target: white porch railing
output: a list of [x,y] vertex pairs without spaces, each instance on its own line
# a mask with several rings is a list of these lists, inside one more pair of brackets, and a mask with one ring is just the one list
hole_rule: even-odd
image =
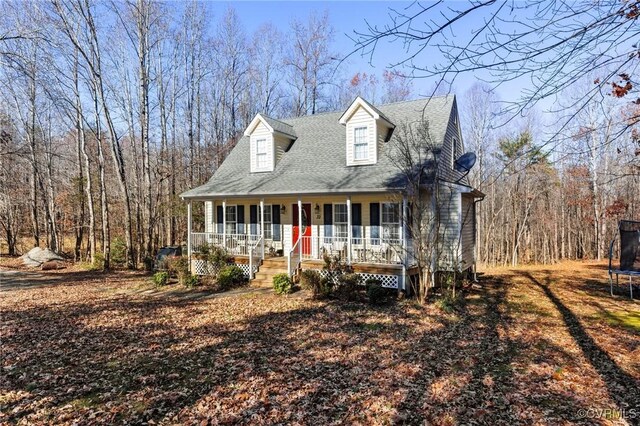
[[249,251],[248,255],[249,259],[249,278],[253,280],[254,270],[260,263],[260,261],[263,257],[264,251],[264,247],[262,237],[259,237],[255,244],[249,246]]
[[[352,238],[351,243],[351,257],[352,263],[400,264],[404,256],[401,239],[375,238]],[[338,256],[345,260],[348,258],[347,254],[348,249],[347,238],[343,237],[302,236],[302,258],[305,260],[322,260],[324,255],[333,256]]]
[[[291,249],[285,252],[288,259],[288,270],[291,275],[298,268],[300,260],[323,260],[323,255],[340,256],[344,261],[348,259],[348,246],[346,237],[301,236]],[[401,239],[380,238],[351,238],[351,263],[396,264],[401,264],[403,259],[407,254],[407,250],[403,246]],[[260,235],[246,234],[230,234],[204,233],[192,233],[192,251],[196,253],[200,251],[205,244],[225,247],[229,254],[252,257],[256,263],[264,256],[264,248],[263,241]],[[411,247],[410,239],[407,243],[407,248]]]
[[289,276],[293,276],[298,268],[301,261],[300,254],[300,249],[299,245],[303,237],[299,237],[296,242],[290,250],[287,255],[287,268]]
[[255,245],[261,239],[260,235],[244,234],[222,234],[207,232],[203,232],[201,233],[192,233],[191,243],[193,252],[199,252],[205,244],[223,247],[232,255],[237,255],[248,256],[250,247]]

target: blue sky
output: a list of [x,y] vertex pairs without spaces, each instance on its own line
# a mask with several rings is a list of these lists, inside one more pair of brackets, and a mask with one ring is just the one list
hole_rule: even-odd
[[[220,16],[228,6],[233,7],[237,12],[246,30],[250,33],[254,31],[262,24],[269,21],[286,27],[293,18],[304,20],[314,11],[319,12],[328,11],[331,23],[335,30],[335,38],[333,44],[333,50],[343,55],[354,50],[354,43],[347,35],[353,35],[354,30],[366,31],[366,23],[383,25],[389,21],[388,15],[390,7],[401,9],[411,4],[411,2],[392,2],[376,1],[372,2],[358,1],[347,2],[331,1],[326,2],[304,1],[264,2],[244,1],[235,2],[210,2],[209,6],[214,19]],[[372,67],[369,63],[369,58],[357,54],[350,57],[342,70],[345,75],[352,75],[360,71],[380,75],[390,62],[396,61],[402,58],[402,46],[398,43],[385,43],[378,46]],[[433,80],[415,80],[414,85],[416,95],[428,95],[434,84]],[[476,80],[470,76],[464,76],[454,83],[454,90],[456,94],[460,95]],[[430,54],[436,55],[435,51]]]

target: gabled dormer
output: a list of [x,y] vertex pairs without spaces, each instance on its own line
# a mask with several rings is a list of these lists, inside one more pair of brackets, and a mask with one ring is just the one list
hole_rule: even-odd
[[365,165],[376,164],[381,144],[388,139],[390,133],[396,126],[376,108],[372,105],[358,96],[350,106],[339,119],[339,123],[346,127],[346,166]]
[[296,138],[294,130],[292,126],[288,124],[261,114],[257,114],[243,134],[249,138],[250,148],[250,168],[251,172],[270,172],[274,170],[275,166],[287,148]]

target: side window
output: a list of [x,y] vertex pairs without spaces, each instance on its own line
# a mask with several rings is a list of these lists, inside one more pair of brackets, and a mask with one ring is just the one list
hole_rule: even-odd
[[452,138],[452,146],[451,150],[452,154],[451,159],[451,168],[453,169],[455,165],[455,161],[460,157],[461,153],[461,149],[460,144],[457,138],[453,137],[455,138]]

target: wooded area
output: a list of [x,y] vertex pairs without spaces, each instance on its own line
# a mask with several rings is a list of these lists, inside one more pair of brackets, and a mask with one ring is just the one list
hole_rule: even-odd
[[[5,2],[5,18],[0,25],[0,214],[2,251],[13,255],[42,244],[92,263],[103,260],[105,266],[140,266],[159,246],[179,244],[186,240],[186,208],[176,195],[207,180],[228,154],[251,119],[259,112],[275,117],[298,116],[345,108],[358,94],[374,104],[399,101],[419,96],[408,77],[397,71],[387,71],[378,76],[365,72],[347,75],[340,54],[332,49],[334,33],[328,14],[317,13],[285,25],[266,23],[252,34],[243,30],[239,16],[231,7],[215,17],[199,2],[177,5],[138,0],[134,2],[92,2],[88,0],[57,0],[47,3]],[[480,205],[479,230],[479,260],[488,264],[549,263],[560,260],[606,257],[607,243],[616,232],[617,219],[640,217],[640,146],[634,130],[636,106],[623,97],[605,93],[589,99],[587,108],[573,108],[571,98],[588,92],[604,70],[567,89],[565,110],[572,118],[569,125],[556,129],[549,140],[546,118],[534,112],[504,125],[500,100],[488,84],[478,83],[458,97],[465,148],[479,154],[472,176],[475,185],[488,195]]]

